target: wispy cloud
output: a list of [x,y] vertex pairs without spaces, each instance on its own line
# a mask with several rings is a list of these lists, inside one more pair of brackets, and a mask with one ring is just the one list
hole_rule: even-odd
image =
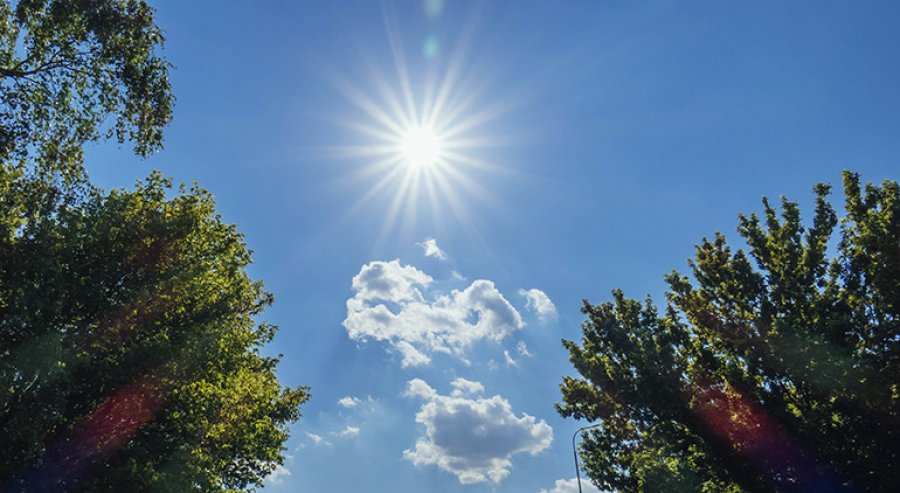
[[434,238],[428,237],[423,241],[416,244],[422,248],[425,256],[430,257],[436,258],[442,260],[446,260],[447,258],[446,252],[445,252],[438,246],[437,242]]
[[350,438],[354,437],[359,436],[361,429],[358,427],[350,426],[348,425],[345,429],[341,431],[336,433],[336,436],[343,438]]
[[532,355],[529,351],[525,342],[523,341],[519,341],[516,346],[516,349],[519,355],[522,356],[527,357],[531,357]]
[[291,471],[283,465],[278,465],[266,478],[266,483],[275,485],[283,483],[286,478],[292,475]]
[[504,350],[503,352],[504,358],[505,361],[507,366],[511,366],[516,367],[518,366],[518,362],[511,356],[508,350]]
[[306,432],[305,434],[310,443],[316,446],[329,446],[332,444],[323,438],[323,437],[319,435],[314,433]]

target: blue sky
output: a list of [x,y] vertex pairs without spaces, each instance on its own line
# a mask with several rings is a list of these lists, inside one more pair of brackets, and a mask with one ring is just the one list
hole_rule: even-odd
[[[866,180],[897,179],[900,160],[900,29],[900,5],[892,2],[772,2],[476,1],[215,2],[154,1],[167,41],[165,55],[175,66],[172,81],[178,100],[164,151],[143,162],[111,144],[90,147],[87,166],[92,179],[107,188],[128,186],[157,168],[181,182],[196,181],[213,192],[223,218],[238,225],[255,253],[251,271],[277,298],[265,319],[282,327],[270,351],[284,354],[278,375],[287,385],[311,385],[313,397],[292,429],[286,468],[270,480],[265,491],[318,491],[572,492],[571,434],[581,424],[559,418],[553,408],[562,376],[572,372],[559,339],[579,337],[581,299],[603,302],[615,287],[634,297],[663,296],[662,275],[674,268],[684,270],[693,244],[719,230],[734,242],[737,213],[759,211],[761,195],[787,195],[809,210],[812,184],[823,181],[838,185],[840,169],[858,170]],[[392,121],[409,130],[390,103],[393,94],[404,108],[406,90],[417,110],[430,105],[445,82],[447,98],[433,125],[442,146],[439,165],[410,166],[390,137]]]

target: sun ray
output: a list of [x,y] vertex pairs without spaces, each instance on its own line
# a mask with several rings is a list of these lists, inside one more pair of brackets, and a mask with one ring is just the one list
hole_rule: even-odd
[[483,237],[475,223],[472,215],[461,199],[458,190],[453,187],[448,180],[436,180],[435,182],[440,190],[440,194],[443,200],[442,202],[448,206],[449,211],[456,223],[462,227],[462,231],[466,234],[469,239],[477,243],[483,243]]
[[444,176],[445,182],[455,184],[455,189],[464,189],[471,196],[478,196],[482,205],[486,205],[496,210],[497,204],[493,199],[493,195],[486,190],[484,186],[465,173],[461,172],[458,168],[448,168]]
[[371,99],[350,84],[340,79],[334,81],[339,89],[348,100],[380,124],[385,126],[391,130],[398,133],[403,131],[403,123],[398,121]]
[[433,99],[428,99],[423,103],[429,107],[429,117],[424,123],[432,126],[436,126],[435,116],[443,114],[444,108],[450,98],[452,92],[458,88],[461,76],[464,72],[463,68],[474,38],[476,29],[480,16],[480,12],[475,12],[463,23],[462,28],[457,38],[457,42],[452,51],[437,94]]
[[442,133],[446,138],[451,139],[458,135],[463,134],[475,128],[480,127],[488,123],[497,119],[505,114],[509,113],[512,108],[502,104],[495,104],[481,110],[476,113],[458,121],[452,121],[448,127],[442,129]]
[[[365,136],[370,137],[380,143],[389,142],[396,137],[397,133],[396,132],[392,132],[388,129],[380,128],[367,123],[362,123],[348,120],[341,122],[343,126]],[[398,131],[401,131],[398,127]]]
[[440,163],[435,173],[429,173],[425,175],[424,179],[426,191],[429,202],[430,210],[435,221],[439,221],[440,216],[433,213],[439,209],[438,196],[436,192],[436,185],[435,183],[436,179],[440,173],[440,168],[444,163]]
[[381,97],[385,100],[387,108],[402,129],[412,125],[412,121],[408,118],[398,95],[395,91],[391,89],[391,85],[381,69],[370,62],[366,62],[368,71],[378,90]]
[[411,85],[406,59],[398,26],[397,26],[393,15],[388,15],[387,9],[384,10],[384,21],[393,58],[398,80],[400,84],[403,98],[406,105],[406,120],[403,122],[408,126],[417,124],[417,116],[415,100]]
[[403,205],[409,200],[408,193],[414,178],[414,174],[407,169],[393,199],[390,204],[385,214],[382,232],[379,239],[379,243],[383,241],[386,236],[393,230],[397,217]]
[[496,149],[501,141],[493,137],[490,131],[512,106],[501,101],[485,102],[485,96],[493,79],[489,73],[474,73],[468,63],[474,42],[475,20],[463,24],[455,45],[443,64],[439,56],[420,63],[410,57],[392,9],[388,5],[382,12],[390,61],[364,56],[369,47],[360,45],[361,68],[370,87],[355,86],[344,77],[334,76],[329,78],[339,92],[357,111],[359,115],[333,120],[348,131],[356,143],[330,148],[329,155],[354,163],[354,170],[344,176],[344,186],[363,189],[350,204],[348,215],[379,210],[381,230],[373,249],[396,233],[402,235],[415,233],[418,224],[444,229],[450,217],[473,238],[480,237],[476,226],[481,220],[471,209],[474,205],[489,204],[489,210],[497,210],[497,200],[485,180],[503,166],[478,153],[481,149]]
[[449,150],[445,150],[443,153],[446,157],[455,163],[454,170],[458,170],[463,167],[483,171],[499,171],[505,169],[505,167],[495,163],[468,155],[464,153],[460,153]]
[[386,173],[371,186],[364,194],[354,201],[348,210],[348,214],[353,214],[363,207],[369,204],[369,202],[390,184],[398,179],[398,175],[402,173],[402,168],[394,166],[393,168]]

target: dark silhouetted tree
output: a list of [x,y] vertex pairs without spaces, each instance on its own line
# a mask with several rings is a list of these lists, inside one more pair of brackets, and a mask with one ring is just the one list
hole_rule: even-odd
[[563,341],[581,378],[566,377],[562,385],[563,402],[557,405],[560,415],[603,423],[587,435],[581,447],[586,471],[598,487],[626,491],[895,491],[900,481],[900,297],[900,195],[896,181],[861,188],[857,174],[843,174],[846,215],[836,232],[837,214],[828,201],[829,186],[816,186],[816,206],[811,226],[804,226],[797,204],[783,199],[780,213],[764,199],[764,217],[740,216],[739,232],[749,249],[732,251],[721,234],[700,243],[690,264],[692,275],[668,274],[667,307],[662,315],[650,300],[638,302],[615,290],[612,302],[585,305],[582,343]]

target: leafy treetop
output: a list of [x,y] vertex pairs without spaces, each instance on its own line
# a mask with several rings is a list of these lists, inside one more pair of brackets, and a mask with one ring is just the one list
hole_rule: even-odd
[[0,491],[239,491],[258,485],[282,461],[288,423],[300,418],[299,406],[308,398],[307,390],[283,387],[275,377],[277,358],[261,355],[260,348],[272,339],[276,327],[256,321],[273,298],[245,273],[251,257],[240,233],[216,215],[211,194],[196,187],[172,193],[170,182],[154,173],[133,192],[117,190],[107,194],[93,190],[84,200],[60,202],[54,209],[0,236],[0,437]]
[[0,161],[33,159],[34,169],[43,175],[59,173],[68,180],[82,175],[83,143],[103,138],[114,138],[120,143],[131,141],[138,156],[146,156],[161,147],[163,127],[171,120],[173,98],[168,78],[169,64],[157,55],[164,39],[154,20],[154,10],[141,0],[0,0]]
[[562,416],[601,422],[582,442],[586,472],[599,487],[623,491],[893,491],[900,480],[900,274],[900,190],[894,180],[861,188],[857,174],[843,173],[846,215],[833,242],[838,216],[828,200],[829,186],[816,185],[816,208],[810,228],[803,225],[797,204],[783,199],[780,213],[764,198],[764,216],[741,216],[738,230],[750,249],[733,252],[721,234],[698,244],[689,277],[674,272],[666,277],[669,287],[665,312],[661,314],[651,301],[639,302],[614,291],[613,301],[595,305],[585,302],[582,342],[563,341],[580,378],[566,377],[561,387],[564,401],[556,406]]

